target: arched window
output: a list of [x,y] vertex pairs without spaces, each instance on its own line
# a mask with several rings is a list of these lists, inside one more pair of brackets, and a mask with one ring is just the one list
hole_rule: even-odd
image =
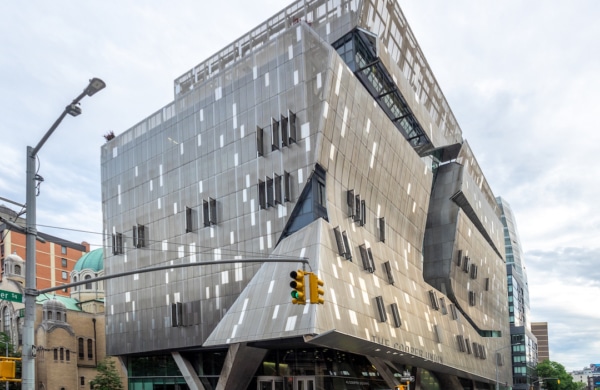
[[[88,290],[91,290],[92,288],[92,282],[89,282],[85,284],[85,288]],[[84,278],[84,280],[88,280],[92,278],[91,277],[90,275],[86,275]]]
[[93,351],[92,347],[93,345],[93,341],[90,339],[87,340],[88,355],[88,359],[93,359]]
[[57,312],[56,315],[57,318],[56,319],[57,321],[61,321],[62,319],[61,312]]
[[66,361],[70,361],[70,350],[68,349],[66,349]]
[[49,310],[48,313],[48,320],[53,320],[53,312]]
[[19,265],[15,265],[14,270],[14,274],[19,275],[21,275],[21,266]]
[[61,347],[60,350],[60,360],[63,361],[64,359],[64,348]]
[[10,335],[10,330],[11,326],[10,311],[8,307],[5,307],[3,313],[3,331],[8,335]]
[[[77,282],[77,276],[75,276],[74,275],[73,280],[74,283]],[[79,286],[74,286],[73,289],[73,291],[77,291]]]
[[84,357],[84,342],[83,338],[79,338],[78,341],[78,355],[79,359],[83,359]]
[[54,360],[58,360],[58,349],[56,348],[55,347],[53,351],[54,353]]

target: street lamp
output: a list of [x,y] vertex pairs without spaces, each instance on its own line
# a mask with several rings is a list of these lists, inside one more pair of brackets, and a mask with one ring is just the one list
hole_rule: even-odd
[[92,96],[107,85],[100,79],[94,78],[89,81],[88,86],[68,105],[35,147],[27,146],[26,165],[26,255],[25,264],[26,268],[24,297],[25,309],[25,319],[23,329],[22,374],[22,390],[35,390],[35,353],[34,336],[36,292],[36,238],[37,234],[36,221],[36,183],[44,179],[36,173],[36,158],[38,152],[67,114],[74,116],[81,114],[79,103],[85,96]]
[[496,378],[495,382],[496,382],[495,386],[495,390],[499,390],[498,373],[499,362],[498,361],[498,352],[505,349],[509,348],[513,346],[520,345],[520,344],[516,343],[518,344],[513,344],[499,348],[500,349],[495,350],[494,354],[495,362],[495,370]]

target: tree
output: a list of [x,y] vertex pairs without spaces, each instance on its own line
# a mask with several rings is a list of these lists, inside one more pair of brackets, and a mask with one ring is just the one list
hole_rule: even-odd
[[95,390],[123,390],[123,386],[118,372],[115,366],[115,362],[108,358],[106,358],[98,363],[97,368],[98,373],[95,378],[91,382],[91,388]]
[[536,371],[540,380],[543,380],[545,388],[551,390],[577,390],[581,387],[577,383],[573,382],[572,376],[566,372],[565,367],[559,363],[548,360],[546,360],[536,366]]

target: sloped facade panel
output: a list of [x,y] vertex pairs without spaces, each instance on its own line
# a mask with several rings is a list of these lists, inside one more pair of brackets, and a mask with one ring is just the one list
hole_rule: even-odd
[[[334,351],[364,357],[376,371],[367,382],[376,388],[396,386],[400,372],[434,376],[447,388],[494,382],[495,375],[510,378],[509,366],[498,365],[495,353],[509,347],[503,235],[495,199],[397,4],[383,1],[298,1],[175,81],[175,100],[102,147],[103,207],[107,274],[137,271],[133,276],[107,280],[107,353],[120,356],[172,354],[181,371],[196,376],[208,388],[218,380],[220,388],[247,388],[268,371],[263,364],[285,347],[309,349],[319,355]],[[324,305],[291,303],[290,270],[313,272],[324,281]],[[337,388],[324,366],[308,368],[293,365],[275,376],[301,382],[309,371],[318,388]],[[227,358],[217,375],[209,378],[199,366],[194,374],[180,361],[200,362],[212,351],[227,351]],[[241,362],[248,352],[266,359],[249,361],[237,371],[226,362]],[[194,266],[145,273],[144,268],[184,263]],[[366,66],[361,56],[376,55]],[[257,371],[253,379],[239,373]]]

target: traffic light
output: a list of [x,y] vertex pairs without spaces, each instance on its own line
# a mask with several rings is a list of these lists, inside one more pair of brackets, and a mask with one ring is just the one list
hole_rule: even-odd
[[293,304],[298,304],[302,305],[306,304],[305,290],[304,277],[305,273],[301,270],[291,271],[290,276],[293,280],[289,283],[293,290],[291,291],[292,301]]
[[2,360],[4,361],[0,361],[0,378],[5,379],[14,379],[15,377],[15,361],[11,360]]
[[321,297],[324,295],[324,290],[320,287],[324,285],[324,282],[317,277],[317,275],[311,272],[309,275],[310,300],[310,304],[323,304],[325,300]]

